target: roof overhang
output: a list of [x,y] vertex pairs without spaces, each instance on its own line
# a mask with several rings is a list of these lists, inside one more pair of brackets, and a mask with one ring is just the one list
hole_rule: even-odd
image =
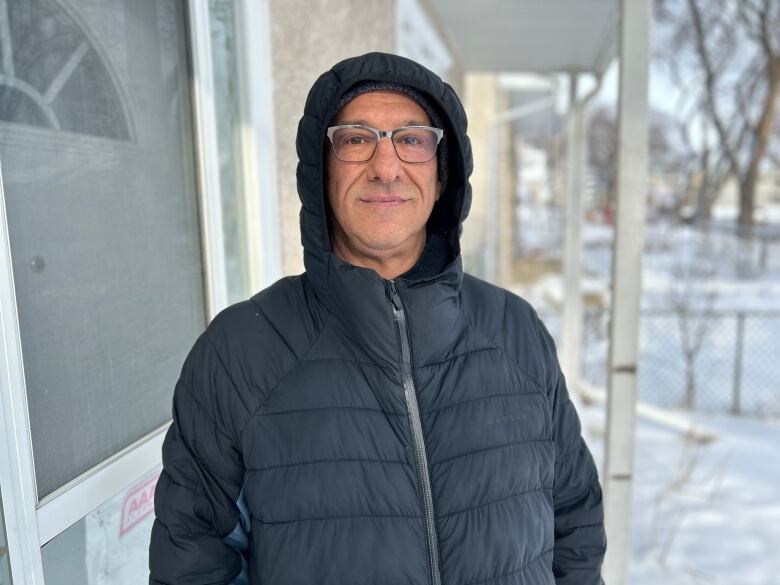
[[425,0],[428,6],[439,22],[447,41],[464,71],[516,72],[520,71],[544,73],[565,72],[603,74],[617,52],[618,0],[480,0]]

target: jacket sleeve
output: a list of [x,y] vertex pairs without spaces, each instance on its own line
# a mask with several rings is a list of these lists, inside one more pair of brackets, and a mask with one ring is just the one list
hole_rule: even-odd
[[581,435],[581,425],[575,408],[569,396],[564,377],[559,366],[553,340],[539,320],[546,363],[546,385],[552,412],[553,436],[555,451],[555,473],[553,489],[554,517],[554,541],[553,571],[557,585],[602,585],[601,568],[606,549],[606,538],[603,520],[602,492],[596,468],[591,454]]
[[174,391],[173,406],[173,420],[163,444],[163,469],[155,491],[155,520],[152,530],[149,561],[151,585],[239,585],[246,582],[246,562],[244,556],[247,552],[249,524],[242,490],[244,467],[237,436],[247,413],[232,381],[208,335],[204,333],[196,342],[186,359]]

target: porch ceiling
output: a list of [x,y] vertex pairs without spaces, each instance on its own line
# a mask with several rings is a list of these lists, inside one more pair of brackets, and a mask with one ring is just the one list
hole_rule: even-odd
[[618,5],[616,0],[468,0],[426,0],[429,7],[441,24],[448,41],[465,71],[485,71],[580,72],[603,73],[617,52]]

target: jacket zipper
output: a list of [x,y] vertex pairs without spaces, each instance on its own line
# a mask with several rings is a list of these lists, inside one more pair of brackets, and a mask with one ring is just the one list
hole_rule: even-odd
[[406,315],[394,280],[389,280],[394,317],[397,326],[401,343],[401,355],[402,377],[405,398],[408,411],[416,459],[416,463],[423,507],[430,566],[432,585],[441,585],[441,577],[439,563],[438,539],[435,523],[432,494],[426,451],[411,365],[411,354]]

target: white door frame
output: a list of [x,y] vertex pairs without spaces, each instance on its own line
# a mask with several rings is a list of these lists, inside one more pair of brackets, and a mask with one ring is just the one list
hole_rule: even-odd
[[[0,492],[4,514],[12,581],[16,585],[43,585],[42,546],[161,464],[161,446],[168,424],[155,430],[39,501],[37,493],[20,332],[2,177],[0,167],[0,376]],[[267,1],[240,0],[241,17],[237,23],[240,81],[243,109],[249,131],[242,144],[246,170],[244,180],[252,188],[246,192],[249,224],[254,227],[248,242],[251,251],[265,247],[263,257],[248,253],[253,286],[266,285],[281,274],[281,253],[279,241],[272,98],[270,82],[271,44]],[[193,117],[207,306],[209,320],[226,305],[227,294],[213,83],[208,0],[187,0],[187,18],[192,84]]]
[[2,335],[0,342],[0,372],[2,376],[0,383],[0,489],[4,514],[12,581],[16,585],[43,585],[43,574],[37,520],[37,492],[26,393],[26,388],[9,238],[1,167],[0,170],[0,331]]

